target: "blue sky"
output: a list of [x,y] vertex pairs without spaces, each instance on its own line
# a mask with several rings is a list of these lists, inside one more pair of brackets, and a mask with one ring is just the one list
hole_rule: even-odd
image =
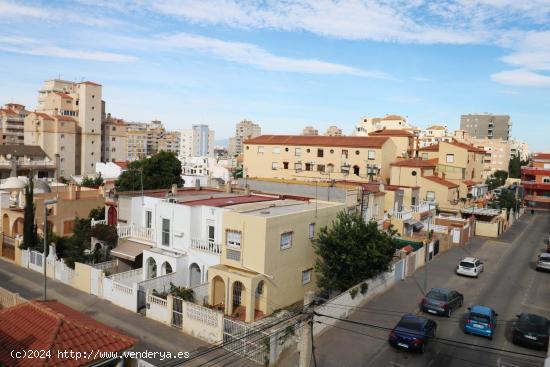
[[452,129],[458,128],[460,114],[475,112],[507,113],[512,116],[514,137],[527,141],[534,150],[550,150],[550,0],[479,0],[435,0],[313,1],[160,0],[153,2],[140,0],[14,1],[0,0],[0,67],[2,71],[0,103],[20,102],[34,109],[38,90],[43,80],[59,77],[70,80],[91,80],[102,84],[108,112],[130,121],[145,121],[158,118],[170,129],[186,128],[195,123],[206,123],[215,129],[217,140],[231,136],[236,122],[248,118],[260,123],[265,133],[297,133],[307,124],[323,130],[334,123],[348,133],[363,115],[380,116],[390,113],[406,115],[410,122],[421,127],[440,122]]

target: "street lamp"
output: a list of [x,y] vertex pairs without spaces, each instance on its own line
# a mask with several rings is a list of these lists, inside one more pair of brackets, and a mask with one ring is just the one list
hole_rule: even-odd
[[47,231],[47,221],[48,209],[48,205],[52,205],[57,203],[57,199],[52,199],[50,200],[46,200],[43,202],[44,208],[44,230],[43,237],[44,235],[43,246],[43,266],[44,288],[44,301],[46,301],[46,296],[47,278],[46,274],[47,270],[46,253],[47,249],[47,236],[48,238]]
[[428,207],[430,215],[430,219],[428,221],[428,240],[429,242],[426,247],[425,252],[425,256],[424,287],[424,293],[427,294],[428,269],[429,253],[429,247],[431,243],[432,239],[430,236],[430,223],[433,218],[432,217],[432,213],[431,208],[433,204],[434,203],[428,202]]

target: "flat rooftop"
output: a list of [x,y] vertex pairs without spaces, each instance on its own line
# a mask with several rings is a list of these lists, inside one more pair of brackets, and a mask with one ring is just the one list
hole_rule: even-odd
[[250,215],[265,217],[273,217],[288,214],[312,211],[344,204],[328,202],[305,201],[289,199],[278,199],[280,200],[275,200],[234,205],[230,207],[231,210],[237,212]]
[[278,200],[278,197],[259,195],[240,195],[236,194],[222,193],[225,195],[211,195],[207,197],[198,199],[196,196],[192,198],[186,197],[190,200],[178,200],[178,203],[180,203],[191,206],[195,206],[202,205],[214,207],[224,207],[242,204],[262,202]]

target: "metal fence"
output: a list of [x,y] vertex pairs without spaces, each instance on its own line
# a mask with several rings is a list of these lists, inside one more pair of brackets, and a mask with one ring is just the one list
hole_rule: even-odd
[[252,324],[248,324],[235,320],[224,317],[223,334],[223,348],[228,351],[249,359],[257,363],[264,364],[269,363],[270,334],[264,331],[257,332],[257,325]]

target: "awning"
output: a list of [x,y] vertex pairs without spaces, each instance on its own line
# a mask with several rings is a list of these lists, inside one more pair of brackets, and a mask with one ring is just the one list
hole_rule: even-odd
[[419,221],[415,221],[417,222],[413,223],[413,230],[416,231],[420,231],[424,226],[425,225],[421,222]]
[[408,219],[407,219],[403,221],[405,224],[412,225],[417,222],[416,221],[416,220],[412,218]]
[[113,256],[131,261],[135,261],[135,258],[140,255],[143,251],[151,248],[152,246],[124,239],[120,241],[118,245],[110,252]]

